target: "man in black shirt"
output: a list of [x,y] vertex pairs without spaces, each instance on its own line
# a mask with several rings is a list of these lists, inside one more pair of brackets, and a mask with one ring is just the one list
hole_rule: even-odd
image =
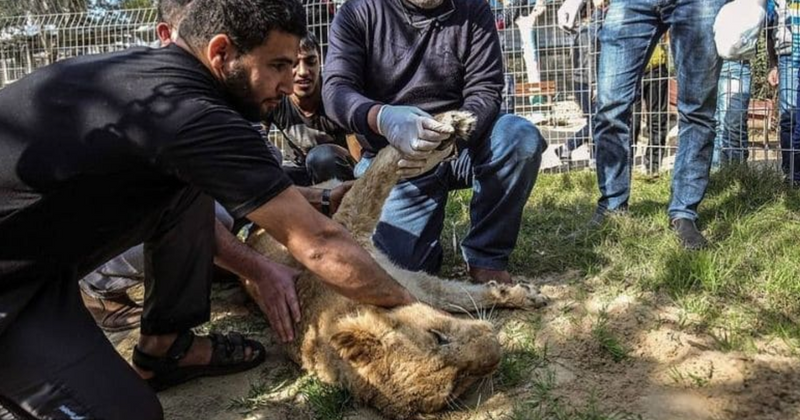
[[[292,88],[291,72],[300,38],[306,34],[304,12],[296,0],[195,0],[187,12],[175,44],[159,49],[135,48],[116,53],[67,59],[39,70],[0,91],[0,361],[0,404],[20,417],[48,418],[162,419],[161,406],[145,379],[155,388],[164,388],[197,376],[235,372],[257,365],[265,358],[263,346],[234,333],[225,336],[195,337],[189,330],[209,318],[209,279],[215,251],[213,199],[221,204],[235,217],[248,217],[286,246],[296,259],[325,280],[334,290],[361,302],[390,307],[413,302],[413,297],[374,262],[343,228],[317,212],[291,183],[248,119],[264,118]],[[140,242],[145,242],[146,290],[140,340],[134,351],[134,371],[115,351],[81,303],[76,280],[101,263]],[[189,247],[176,247],[186,235],[196,239]],[[177,261],[194,261],[166,270]],[[152,273],[173,272],[173,278]]]
[[310,31],[301,41],[296,64],[293,71],[294,82],[292,94],[285,97],[276,109],[269,114],[263,123],[268,131],[271,124],[278,128],[279,134],[292,150],[293,156],[292,164],[283,167],[287,174],[296,185],[306,186],[320,183],[330,179],[353,180],[354,161],[347,149],[346,137],[347,132],[327,116],[322,102],[320,70],[320,46],[315,36]]
[[[285,342],[294,339],[290,312],[299,313],[293,282],[298,271],[272,261],[238,241],[231,232],[235,221],[220,204],[215,202],[214,236],[216,245],[215,264],[239,276],[260,282],[266,299],[259,303],[279,339]],[[145,276],[143,244],[140,244],[128,250],[89,273],[79,282],[84,302],[100,327],[107,331],[118,331],[138,327],[143,310],[142,306],[132,300],[126,292],[129,288],[143,282]],[[156,29],[162,48],[170,44],[177,38],[179,27],[190,0],[160,0],[158,4],[158,24]],[[194,239],[190,236],[181,237],[185,244],[175,243],[174,247],[190,247]],[[331,192],[332,197],[340,198],[348,186],[339,186]],[[169,266],[153,267],[167,270],[184,265],[181,261],[173,261]],[[179,277],[180,273],[162,272],[153,274],[162,277]],[[270,144],[274,154],[280,157],[280,152]],[[311,196],[310,191],[301,191]]]

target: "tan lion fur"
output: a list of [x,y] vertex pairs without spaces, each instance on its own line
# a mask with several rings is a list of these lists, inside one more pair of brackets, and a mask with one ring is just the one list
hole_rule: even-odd
[[[359,402],[375,407],[388,418],[405,419],[417,414],[440,411],[478,380],[492,373],[500,362],[501,348],[490,324],[484,320],[461,319],[436,309],[459,311],[498,307],[531,309],[543,306],[547,300],[529,285],[504,286],[493,283],[482,285],[445,280],[426,274],[400,269],[374,247],[370,238],[379,217],[384,201],[397,181],[396,164],[401,155],[394,148],[386,147],[376,157],[365,175],[357,181],[344,199],[334,219],[348,228],[358,242],[367,249],[384,269],[422,302],[390,310],[357,303],[336,293],[310,272],[304,269],[297,281],[297,291],[302,310],[302,321],[297,327],[297,339],[284,347],[293,360],[325,382],[346,387]],[[247,240],[251,246],[275,260],[302,269],[283,247],[261,231]],[[457,135],[465,138],[475,124],[471,114],[452,112],[436,116],[439,120],[454,125]],[[257,288],[245,278],[244,283],[248,292],[259,301]]]

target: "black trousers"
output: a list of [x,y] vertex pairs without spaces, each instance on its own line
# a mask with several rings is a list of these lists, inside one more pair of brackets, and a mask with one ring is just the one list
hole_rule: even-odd
[[284,171],[296,186],[309,186],[317,184],[333,179],[337,179],[341,181],[354,180],[353,170],[355,166],[355,162],[348,150],[340,146],[332,144],[324,144],[313,147],[308,153],[303,166],[283,166]]
[[142,332],[146,334],[175,333],[208,321],[210,308],[209,297],[215,248],[213,200],[195,189],[181,184],[149,186],[145,184],[117,187],[115,194],[106,194],[101,187],[96,191],[63,191],[51,195],[0,223],[0,406],[0,416],[42,419],[162,419],[163,413],[155,394],[119,355],[96,324],[81,302],[77,280],[93,268],[137,243],[145,242],[146,288]]

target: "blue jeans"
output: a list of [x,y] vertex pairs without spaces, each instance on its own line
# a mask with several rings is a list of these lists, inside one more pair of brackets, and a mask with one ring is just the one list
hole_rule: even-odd
[[721,164],[746,161],[749,155],[748,146],[748,111],[751,94],[751,65],[749,61],[724,61],[719,78],[716,113],[716,119],[717,123],[712,166],[717,167]]
[[595,118],[594,137],[597,143],[597,167],[600,195],[598,211],[612,211],[626,208],[630,194],[631,168],[631,113],[645,65],[657,42],[667,30],[671,29],[671,48],[679,78],[678,109],[680,126],[678,151],[673,175],[669,214],[671,218],[697,219],[697,208],[707,189],[715,129],[714,117],[720,62],[716,52],[712,26],[719,10],[727,0],[617,0],[610,4],[603,27],[600,32],[600,53],[598,75],[597,113]]
[[[536,180],[546,142],[535,126],[526,119],[513,115],[502,115],[496,121],[488,138],[477,139],[474,144],[461,148],[456,159],[442,163],[429,172],[418,177],[400,181],[390,193],[373,237],[375,245],[398,265],[409,270],[436,273],[440,268],[443,256],[440,237],[444,225],[445,209],[449,191],[471,187],[473,191],[470,207],[471,228],[461,243],[464,258],[471,267],[499,270],[506,269],[509,257],[516,243],[523,209]],[[363,157],[355,169],[356,176],[362,175],[372,161]]]
[[780,136],[781,152],[781,164],[784,175],[793,181],[800,181],[800,124],[797,123],[800,110],[798,106],[798,77],[800,77],[800,52],[794,52],[790,54],[778,56],[779,83]]

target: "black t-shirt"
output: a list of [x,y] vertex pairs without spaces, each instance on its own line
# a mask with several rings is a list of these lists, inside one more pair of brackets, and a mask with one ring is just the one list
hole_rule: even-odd
[[[161,49],[135,48],[109,54],[77,57],[50,65],[0,90],[0,231],[15,224],[16,215],[43,201],[54,208],[42,222],[57,229],[58,223],[69,223],[61,210],[71,206],[67,198],[54,203],[48,197],[75,196],[101,196],[108,200],[124,200],[126,186],[195,186],[218,201],[235,217],[245,216],[292,184],[251,124],[232,108],[221,86],[200,62],[177,45]],[[0,248],[11,245],[0,237]],[[105,192],[88,194],[102,188]]]
[[321,144],[335,144],[346,148],[346,131],[328,117],[321,102],[316,113],[308,118],[287,96],[283,98],[278,107],[267,116],[264,122],[265,126],[275,125],[279,132],[281,137],[288,142],[294,154],[294,162],[300,164],[304,163],[304,158],[311,148]]

